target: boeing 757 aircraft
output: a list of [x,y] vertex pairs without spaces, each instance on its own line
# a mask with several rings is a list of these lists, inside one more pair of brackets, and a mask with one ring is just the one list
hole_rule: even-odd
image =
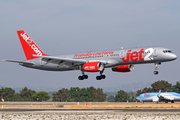
[[162,92],[161,94],[161,89],[158,94],[158,92],[154,93],[144,93],[139,95],[136,99],[137,99],[142,102],[147,101],[151,101],[156,102],[165,101],[165,103],[168,103],[168,101],[171,101],[171,103],[174,103],[174,100],[180,100],[180,92]]
[[25,67],[43,70],[52,71],[62,71],[79,70],[82,72],[82,76],[77,77],[79,80],[83,80],[88,78],[88,75],[85,74],[85,72],[99,72],[100,74],[101,75],[96,77],[97,80],[105,79],[106,77],[103,73],[106,68],[110,68],[115,72],[131,72],[133,69],[135,64],[139,64],[154,63],[155,65],[155,69],[154,74],[157,75],[158,73],[158,65],[159,65],[163,62],[173,61],[173,60],[177,59],[177,56],[169,49],[161,47],[154,47],[126,49],[113,50],[109,50],[94,52],[80,53],[67,55],[51,56],[44,53],[27,34],[22,30],[18,31],[17,32],[19,38],[27,60],[25,61],[20,61],[6,60],[4,61],[18,63],[23,66]]

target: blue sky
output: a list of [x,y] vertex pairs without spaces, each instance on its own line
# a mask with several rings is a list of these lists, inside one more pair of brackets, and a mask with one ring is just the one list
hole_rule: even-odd
[[[100,50],[117,49],[122,47],[127,48],[131,47],[150,46],[161,46],[169,48],[180,57],[179,49],[180,39],[180,1],[160,0],[159,1],[155,0],[148,1],[142,0],[121,1],[115,0],[111,1],[105,0],[88,1],[84,0],[69,1],[57,0],[50,1],[46,0],[41,0],[37,1],[33,0],[25,0],[12,1],[2,0],[0,6],[0,14],[1,18],[0,23],[1,28],[0,37],[1,42],[0,47],[0,59],[25,60],[24,54],[16,32],[18,30],[25,30],[27,33],[38,45],[46,54],[54,55],[72,53]],[[38,86],[71,87],[86,87],[93,86],[98,87],[117,86],[123,84],[137,82],[152,82],[159,80],[166,80],[173,83],[179,80],[179,58],[175,61],[167,63],[163,63],[160,67],[158,76],[154,76],[153,73],[155,67],[154,64],[139,65],[135,65],[135,69],[130,73],[119,73],[113,72],[109,69],[106,69],[104,73],[108,77],[104,80],[98,81],[94,78],[100,73],[86,73],[90,76],[88,80],[80,81],[76,78],[82,73],[80,71],[62,72],[49,72],[25,68],[18,65],[19,64],[8,63],[0,61],[1,70],[0,68],[0,85],[11,87]]]

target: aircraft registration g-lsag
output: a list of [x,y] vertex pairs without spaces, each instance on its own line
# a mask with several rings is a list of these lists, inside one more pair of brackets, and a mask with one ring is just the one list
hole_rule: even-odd
[[173,61],[173,60],[177,59],[177,56],[169,49],[161,47],[152,47],[142,48],[124,49],[122,48],[118,50],[109,50],[97,52],[92,52],[73,54],[67,55],[51,56],[44,53],[27,34],[22,30],[18,31],[17,32],[21,43],[27,60],[25,61],[20,61],[6,60],[4,61],[18,63],[23,66],[25,67],[43,70],[52,71],[62,71],[79,70],[82,72],[82,76],[77,77],[79,80],[83,80],[88,78],[88,75],[85,74],[85,72],[100,72],[100,75],[95,78],[98,80],[105,79],[106,77],[103,73],[106,68],[110,68],[115,72],[131,72],[133,69],[135,64],[140,64],[153,63],[155,64],[155,68],[154,75],[158,74],[158,65],[162,63],[163,62]]

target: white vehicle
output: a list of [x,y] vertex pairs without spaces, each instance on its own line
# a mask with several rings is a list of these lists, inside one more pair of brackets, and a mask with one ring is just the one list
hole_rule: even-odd
[[147,101],[151,101],[156,102],[165,101],[165,103],[168,103],[168,101],[171,101],[171,103],[174,103],[174,100],[180,100],[180,92],[162,92],[160,90],[158,94],[158,92],[154,93],[144,93],[139,95],[136,99],[137,99],[142,102]]

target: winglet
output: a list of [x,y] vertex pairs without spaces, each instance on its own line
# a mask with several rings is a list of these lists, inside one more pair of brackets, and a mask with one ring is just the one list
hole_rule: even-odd
[[159,89],[159,92],[157,96],[160,98],[161,89],[160,91]]
[[18,35],[23,49],[27,60],[33,59],[36,58],[38,58],[31,55],[33,54],[41,56],[47,56],[47,55],[43,53],[43,52],[35,43],[23,30],[19,30],[21,31],[17,31],[17,33]]

